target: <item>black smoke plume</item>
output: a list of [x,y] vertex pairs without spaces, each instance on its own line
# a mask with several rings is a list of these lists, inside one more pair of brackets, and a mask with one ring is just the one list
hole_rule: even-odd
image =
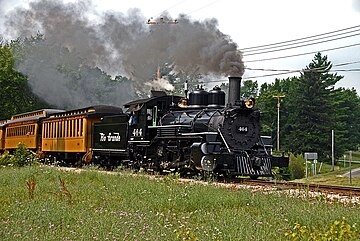
[[[191,71],[196,69],[202,74],[242,76],[244,71],[242,56],[235,43],[226,35],[219,31],[216,18],[202,21],[194,21],[184,14],[177,17],[178,24],[170,24],[162,23],[154,25],[146,25],[147,20],[138,9],[131,9],[124,13],[110,11],[103,13],[95,12],[91,1],[82,0],[75,3],[64,3],[58,0],[37,0],[29,3],[29,8],[18,8],[7,13],[5,23],[7,36],[23,38],[42,33],[44,38],[38,46],[28,48],[18,65],[19,70],[29,76],[30,85],[35,93],[41,96],[50,103],[55,104],[59,107],[93,104],[98,100],[104,103],[121,105],[125,101],[129,100],[135,91],[145,92],[151,85],[157,66],[167,63],[172,63],[176,71]],[[96,96],[100,92],[93,89],[101,88],[102,83],[97,77],[85,74],[85,66],[97,67],[113,76],[120,75],[126,76],[132,80],[131,85],[126,82],[115,82],[110,87],[104,88],[102,98]],[[162,17],[164,22],[173,19],[165,12]],[[75,71],[78,76],[74,76]]]

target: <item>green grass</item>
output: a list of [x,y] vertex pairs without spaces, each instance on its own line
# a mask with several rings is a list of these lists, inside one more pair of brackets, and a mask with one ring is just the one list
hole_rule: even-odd
[[[308,179],[309,182],[312,183],[324,184],[335,185],[349,186],[360,187],[360,178],[352,178],[352,184],[350,184],[350,182],[349,177],[341,175],[345,172],[341,170],[337,170],[337,171],[325,173],[326,174],[320,174],[316,176],[310,176]],[[302,182],[306,182],[306,178],[302,178],[304,179],[299,179],[293,181]]]
[[[345,217],[348,223],[359,225],[360,208],[359,204],[347,205],[325,202],[323,198],[318,200],[312,199],[287,197],[279,193],[264,194],[259,192],[254,193],[248,190],[235,190],[200,184],[180,184],[177,179],[170,176],[163,179],[153,179],[140,175],[134,176],[128,173],[115,173],[111,175],[90,170],[79,173],[61,171],[47,167],[35,167],[13,168],[0,168],[0,240],[7,240],[286,240],[285,233],[297,223],[321,230],[331,226],[334,221]],[[33,176],[36,183],[33,199],[29,195],[26,184]],[[63,187],[59,181],[59,176],[65,182]],[[64,185],[69,193],[64,192]]]
[[[327,184],[334,185],[352,186],[356,187],[360,187],[360,177],[352,177],[352,182],[350,185],[350,180],[348,176],[343,176],[343,174],[349,172],[349,165],[347,162],[344,168],[343,164],[339,161],[334,167],[334,171],[332,171],[332,166],[329,164],[323,164],[321,171],[318,175],[314,176],[310,171],[310,167],[309,170],[309,176],[308,181],[311,183]],[[306,177],[301,179],[294,180],[294,181],[301,182],[306,182]],[[352,169],[354,169],[360,167],[360,165],[358,164],[352,164]],[[319,169],[319,163],[316,168]]]
[[[359,162],[360,162],[360,152],[357,151],[355,152],[356,151],[352,152],[352,161]],[[349,152],[346,152],[345,155],[346,157],[345,158],[347,162],[349,160],[349,156],[350,156]]]

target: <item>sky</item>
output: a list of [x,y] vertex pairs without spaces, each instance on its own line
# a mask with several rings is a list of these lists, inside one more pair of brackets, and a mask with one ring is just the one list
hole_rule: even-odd
[[[322,0],[274,0],[270,1],[262,0],[244,0],[240,1],[226,0],[150,0],[134,0],[130,1],[108,0],[88,0],[94,12],[94,20],[99,12],[129,13],[129,9],[138,8],[145,19],[157,19],[165,15],[173,19],[177,19],[181,13],[194,21],[202,21],[215,18],[217,22],[217,28],[234,42],[240,50],[251,47],[269,44],[307,37],[348,28],[360,25],[360,0],[334,0],[330,1]],[[359,32],[348,33],[353,36],[317,44],[304,43],[308,46],[260,54],[248,55],[252,52],[243,51],[243,60],[245,68],[243,79],[256,79],[259,83],[272,82],[276,78],[283,78],[289,76],[298,76],[299,72],[288,75],[280,75],[265,77],[256,77],[277,73],[275,70],[300,70],[306,67],[314,57],[314,53],[293,57],[283,58],[275,60],[259,61],[264,59],[292,55],[296,55],[340,47],[341,49],[321,52],[334,64],[333,69],[349,70],[360,69],[360,45],[342,48],[349,45],[360,44]],[[337,73],[345,77],[336,85],[348,88],[354,87],[360,94],[360,71],[343,71]],[[4,16],[0,17],[1,22],[9,11],[17,7],[24,7],[31,0],[0,0],[0,4],[6,10]],[[182,24],[180,20],[177,25],[171,27],[175,28]],[[67,0],[64,2],[74,2],[74,0]],[[337,35],[342,38],[347,35]],[[131,13],[127,16],[131,19]],[[264,71],[268,69],[273,71]]]

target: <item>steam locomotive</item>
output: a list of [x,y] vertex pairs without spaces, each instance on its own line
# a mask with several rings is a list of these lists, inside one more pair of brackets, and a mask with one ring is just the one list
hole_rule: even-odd
[[92,106],[68,111],[52,109],[41,110],[15,115],[11,119],[0,122],[0,152],[16,150],[18,142],[24,143],[29,149],[36,151],[39,158],[51,161],[62,161],[66,163],[75,162],[88,163],[92,162],[105,166],[112,166],[123,165],[137,169],[141,168],[158,172],[173,171],[184,173],[210,172],[227,176],[249,176],[255,178],[262,176],[272,176],[272,167],[277,166],[281,168],[288,166],[289,158],[282,156],[273,156],[264,143],[263,139],[260,135],[260,112],[254,108],[255,99],[240,100],[240,88],[241,78],[235,77],[230,77],[228,103],[225,107],[225,94],[218,86],[208,92],[200,88],[190,93],[188,99],[181,96],[166,95],[163,91],[153,91],[150,98],[136,100],[125,104],[126,114],[120,107],[110,106]]
[[153,91],[150,98],[133,101],[125,104],[126,112],[116,115],[109,115],[102,117],[100,121],[94,123],[92,155],[93,162],[104,165],[116,165],[123,164],[137,169],[142,168],[155,171],[177,171],[183,173],[210,172],[227,176],[248,176],[255,178],[262,176],[272,176],[272,167],[277,166],[281,168],[288,166],[289,161],[288,157],[271,155],[271,151],[267,149],[260,135],[260,112],[255,109],[255,99],[240,100],[240,77],[229,77],[229,93],[227,106],[225,106],[225,94],[218,86],[208,92],[200,88],[189,94],[189,99],[178,96],[171,96],[159,91]]

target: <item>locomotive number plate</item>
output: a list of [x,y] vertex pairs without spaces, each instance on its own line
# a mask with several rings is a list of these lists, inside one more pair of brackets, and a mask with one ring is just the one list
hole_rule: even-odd
[[238,126],[237,128],[237,132],[242,133],[247,133],[248,131],[248,126]]

